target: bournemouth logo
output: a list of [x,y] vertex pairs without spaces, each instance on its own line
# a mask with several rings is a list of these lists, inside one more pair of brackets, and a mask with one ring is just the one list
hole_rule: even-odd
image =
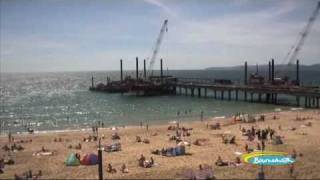
[[262,151],[264,152],[259,151],[255,152],[252,152],[247,154],[243,154],[241,158],[245,161],[244,162],[257,165],[265,165],[269,166],[286,165],[292,164],[296,161],[291,156],[286,153],[282,152]]

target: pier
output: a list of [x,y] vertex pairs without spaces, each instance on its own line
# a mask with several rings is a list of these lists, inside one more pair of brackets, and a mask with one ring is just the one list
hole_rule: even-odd
[[95,87],[94,82],[94,77],[92,77],[92,84],[90,88],[91,91],[95,91],[113,93],[126,93],[136,95],[183,95],[201,98],[209,98],[209,94],[215,99],[230,101],[243,101],[255,103],[263,103],[280,105],[279,96],[285,96],[294,100],[295,103],[284,104],[286,105],[309,108],[320,108],[320,87],[311,87],[301,86],[300,75],[299,60],[296,61],[296,76],[295,80],[289,81],[288,77],[277,78],[275,75],[274,60],[268,61],[268,77],[259,76],[258,72],[248,75],[248,66],[246,61],[244,64],[244,82],[236,84],[230,80],[226,79],[212,79],[190,78],[179,78],[171,76],[163,76],[163,59],[160,60],[160,76],[147,75],[146,66],[146,61],[144,60],[143,76],[139,77],[139,62],[137,56],[136,61],[136,77],[134,78],[130,77],[130,76],[123,78],[123,63],[120,59],[120,81],[108,81],[108,84],[98,83]]

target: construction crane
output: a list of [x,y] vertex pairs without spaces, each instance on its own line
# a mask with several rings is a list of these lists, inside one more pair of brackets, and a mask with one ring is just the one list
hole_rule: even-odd
[[276,78],[274,79],[280,82],[278,83],[283,82],[280,84],[285,84],[289,82],[288,69],[293,63],[296,59],[300,51],[304,44],[305,40],[309,33],[313,24],[315,21],[320,9],[320,1],[319,1],[316,8],[313,12],[306,25],[302,30],[293,46],[292,45],[289,51],[286,55],[282,63],[283,64],[288,64],[286,65],[281,66],[280,70],[279,70],[275,73],[278,74],[278,78]]
[[309,33],[312,26],[315,21],[320,9],[320,1],[319,1],[315,10],[312,14],[308,21],[307,25],[305,26],[300,34],[300,36],[297,41],[291,48],[287,54],[284,60],[284,62],[288,62],[288,66],[289,66],[295,61],[297,56],[301,49],[304,44],[304,42]]
[[164,33],[168,31],[168,21],[166,18],[166,21],[165,19],[161,28],[160,33],[158,37],[154,48],[152,52],[152,56],[151,57],[149,66],[148,70],[151,77],[153,74],[153,68],[157,55],[159,51],[160,47],[164,34]]

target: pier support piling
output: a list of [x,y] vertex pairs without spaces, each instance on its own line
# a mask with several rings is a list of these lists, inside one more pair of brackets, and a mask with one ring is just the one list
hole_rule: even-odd
[[275,73],[274,69],[275,71],[274,66],[274,60],[273,58],[271,63],[272,69],[271,70],[272,74],[271,76],[272,80],[271,78],[272,85],[274,82],[275,74],[273,73]]
[[207,95],[207,88],[204,88],[204,96],[206,99]]
[[217,92],[218,91],[214,90],[214,98],[217,99]]
[[316,100],[316,107],[319,108],[319,97],[317,97]]
[[237,102],[238,100],[238,90],[236,90],[235,93],[235,98]]
[[221,90],[221,100],[224,100],[224,92],[225,91]]
[[163,61],[164,60],[160,59],[160,72],[161,84],[163,81]]
[[296,63],[296,85],[299,86],[300,86],[300,75],[299,64],[299,60],[297,60]]
[[258,101],[261,102],[262,100],[262,94],[260,92],[258,95]]
[[250,94],[251,102],[253,102],[253,93],[251,92]]
[[268,78],[269,82],[271,82],[271,78],[272,80],[271,75],[271,63],[269,60],[268,65]]
[[201,95],[201,88],[198,88],[198,96],[200,99]]
[[228,99],[230,102],[231,98],[231,90],[228,90]]
[[138,82],[139,78],[139,68],[138,65],[139,67],[138,62],[138,57],[136,57],[136,79]]
[[311,109],[312,106],[311,97],[309,97],[308,100],[308,105]]
[[94,78],[93,75],[91,80],[92,82],[92,86],[90,87],[94,88]]
[[244,74],[245,72],[244,77],[244,84],[247,85],[247,61],[245,61],[244,70]]
[[312,105],[314,108],[316,104],[316,100],[315,97],[312,97]]
[[191,96],[194,97],[194,88],[191,88]]
[[147,76],[146,73],[146,60],[144,58],[144,78],[145,80]]
[[268,103],[270,102],[270,93],[266,93],[266,97],[265,102]]
[[247,91],[244,91],[244,101],[247,101]]
[[308,99],[305,95],[304,99],[305,101],[305,108],[309,107],[308,106],[308,101],[307,103]]
[[300,97],[298,96],[296,96],[296,104],[298,108],[300,105]]
[[122,83],[123,81],[123,62],[121,58],[120,60],[120,79]]

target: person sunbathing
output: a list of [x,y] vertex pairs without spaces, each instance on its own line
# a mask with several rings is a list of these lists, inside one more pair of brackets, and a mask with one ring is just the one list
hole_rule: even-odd
[[80,142],[79,144],[75,146],[75,149],[77,149],[81,150],[82,146]]
[[125,164],[124,163],[121,167],[121,172],[124,173],[129,173],[129,171]]
[[147,160],[145,160],[143,164],[143,167],[147,168],[151,168],[153,164],[152,163],[151,161]]
[[228,166],[228,162],[224,162],[221,157],[222,156],[218,156],[218,158],[216,162],[214,163],[218,166]]
[[149,139],[145,139],[144,138],[143,143],[148,144],[150,143],[150,140]]
[[138,161],[139,161],[139,166],[144,167],[144,163],[146,159],[142,154],[141,155]]
[[241,159],[238,157],[237,156],[234,162],[230,162],[229,166],[230,165],[231,166],[235,166],[236,167],[242,165]]
[[240,157],[236,157],[235,162],[235,163],[237,166],[242,164]]
[[79,153],[76,153],[75,156],[80,162],[80,158],[81,158]]
[[120,139],[120,135],[119,137],[118,133],[114,133],[113,135],[112,133],[112,140],[119,140]]
[[43,145],[41,151],[44,152],[48,152],[48,150],[44,148],[44,147]]
[[112,167],[113,166],[109,163],[107,168],[107,172],[112,173],[116,173],[116,169]]
[[161,151],[157,149],[156,150],[152,150],[151,153],[154,154],[159,155]]
[[136,142],[141,142],[142,141],[140,136],[136,136]]

